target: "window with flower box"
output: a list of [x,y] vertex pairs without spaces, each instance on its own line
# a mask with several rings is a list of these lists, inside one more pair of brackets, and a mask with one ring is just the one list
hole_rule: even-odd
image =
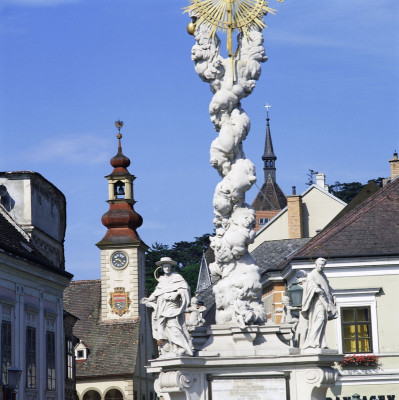
[[371,331],[371,318],[370,307],[346,307],[341,309],[341,322],[342,330],[343,352],[344,354],[353,353],[373,353]]

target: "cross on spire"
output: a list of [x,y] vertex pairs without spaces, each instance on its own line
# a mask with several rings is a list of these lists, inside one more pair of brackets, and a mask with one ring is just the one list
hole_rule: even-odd
[[265,103],[267,104],[263,107],[265,107],[267,111],[267,119],[269,119],[269,110],[271,107],[272,106],[268,104],[270,103]]

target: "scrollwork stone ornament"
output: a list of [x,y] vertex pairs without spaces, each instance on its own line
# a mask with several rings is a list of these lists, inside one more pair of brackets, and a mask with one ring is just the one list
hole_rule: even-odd
[[[263,38],[260,26],[252,25],[237,37],[237,50],[233,57],[223,58],[220,54],[220,40],[209,24],[203,23],[198,25],[194,34],[196,42],[192,49],[192,59],[195,64],[195,70],[202,80],[209,83],[213,96],[209,108],[211,120],[218,135],[212,142],[210,152],[210,162],[222,178],[216,187],[213,200],[216,234],[211,240],[211,246],[215,254],[215,262],[210,265],[211,276],[222,278],[214,287],[216,302],[216,324],[238,325],[242,327],[252,324],[263,324],[266,320],[266,315],[261,300],[260,270],[248,252],[248,245],[254,242],[255,211],[245,201],[245,194],[256,181],[255,167],[251,161],[245,158],[242,143],[246,138],[250,129],[250,120],[241,106],[241,100],[251,94],[261,73],[261,64],[267,60],[263,46]],[[191,11],[190,15],[195,21],[196,17],[195,11]]]

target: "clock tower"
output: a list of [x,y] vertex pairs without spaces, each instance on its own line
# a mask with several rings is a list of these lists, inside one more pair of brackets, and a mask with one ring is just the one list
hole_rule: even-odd
[[107,232],[101,241],[96,244],[101,249],[101,315],[102,321],[108,321],[139,320],[141,307],[139,301],[145,294],[145,253],[148,247],[140,238],[136,230],[142,225],[143,219],[134,209],[133,183],[136,178],[127,169],[131,162],[122,152],[121,140],[122,136],[120,132],[123,125],[123,121],[116,121],[116,126],[119,131],[118,136],[118,153],[109,161],[114,170],[105,177],[108,181],[108,196],[109,210],[102,217],[102,223],[107,228]]

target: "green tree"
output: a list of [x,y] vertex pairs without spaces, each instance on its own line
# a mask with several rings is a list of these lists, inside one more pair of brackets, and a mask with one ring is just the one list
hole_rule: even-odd
[[154,276],[154,273],[157,267],[155,263],[160,260],[161,257],[170,257],[177,262],[176,271],[180,273],[186,280],[189,284],[193,294],[195,292],[202,255],[209,247],[209,238],[210,234],[205,234],[199,237],[195,237],[193,242],[182,241],[174,243],[171,247],[157,242],[155,242],[147,252],[146,263],[146,290],[150,293],[155,289],[157,282]]
[[[335,184],[329,186],[329,189],[332,194],[342,200],[348,203],[367,185],[359,182],[355,182],[345,183],[335,182]],[[380,177],[376,179],[372,179],[378,186],[382,186],[383,178]]]

